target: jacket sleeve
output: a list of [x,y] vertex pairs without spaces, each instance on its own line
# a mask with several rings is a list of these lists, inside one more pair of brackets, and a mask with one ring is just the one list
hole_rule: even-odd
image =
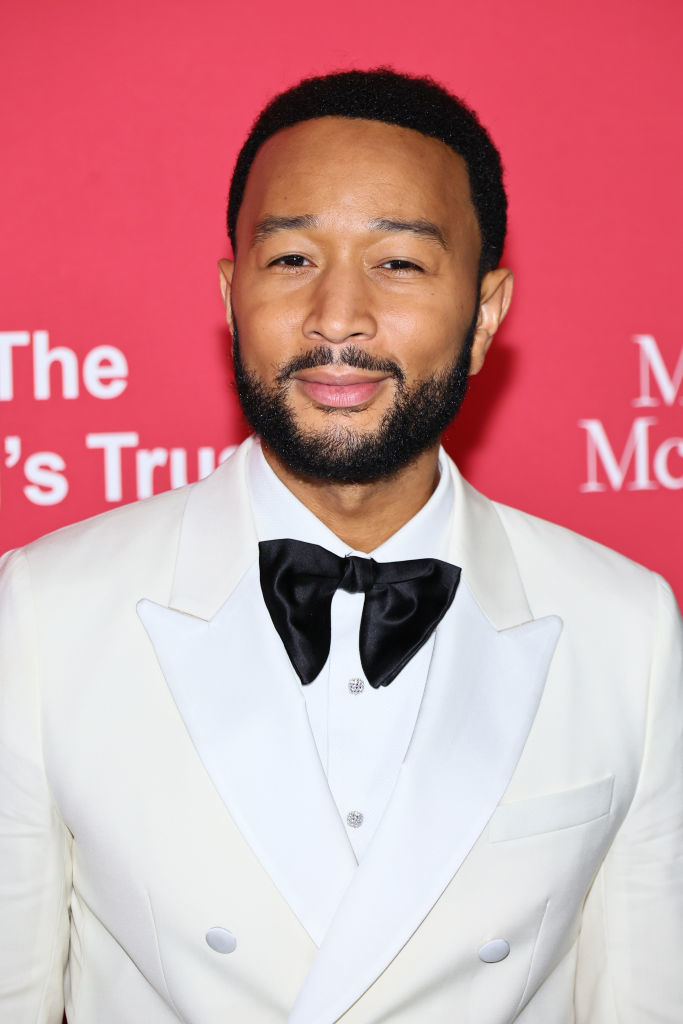
[[575,998],[576,1024],[679,1024],[683,1018],[683,816],[683,631],[677,605],[667,585],[656,576],[658,607],[650,677],[644,750],[637,790],[628,813],[597,876],[585,904],[579,948]]
[[4,557],[0,565],[0,1019],[10,1024],[61,1024],[63,1011],[63,977],[69,942],[69,901],[71,888],[70,837],[56,808],[46,778],[41,747],[40,651],[32,606],[30,578],[25,556],[19,551]]

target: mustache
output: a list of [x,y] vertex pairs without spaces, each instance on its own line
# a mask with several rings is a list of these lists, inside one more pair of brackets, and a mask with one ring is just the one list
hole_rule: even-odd
[[324,366],[341,365],[368,371],[385,373],[393,377],[401,387],[405,381],[405,373],[395,361],[376,357],[353,345],[344,346],[341,350],[335,350],[330,346],[320,345],[288,361],[280,368],[276,378],[277,384],[283,384],[294,374],[300,371]]

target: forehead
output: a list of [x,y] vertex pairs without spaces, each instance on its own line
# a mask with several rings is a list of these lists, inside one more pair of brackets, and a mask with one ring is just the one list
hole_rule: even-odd
[[325,117],[304,122],[279,131],[265,142],[257,154],[250,170],[238,221],[238,233],[242,225],[254,224],[265,215],[330,215],[428,218],[442,225],[451,234],[455,226],[480,234],[470,195],[469,178],[464,160],[444,143],[413,130],[370,120]]

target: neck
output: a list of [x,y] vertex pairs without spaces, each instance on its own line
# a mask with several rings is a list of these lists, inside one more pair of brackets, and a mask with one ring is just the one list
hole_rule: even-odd
[[438,484],[438,444],[423,452],[411,463],[390,477],[375,481],[359,484],[337,483],[298,475],[285,466],[266,444],[262,443],[263,454],[276,475],[298,499],[350,548],[365,552],[372,551],[394,534],[426,504]]

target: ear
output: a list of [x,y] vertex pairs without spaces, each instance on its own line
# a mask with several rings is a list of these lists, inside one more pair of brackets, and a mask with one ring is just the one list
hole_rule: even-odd
[[226,313],[226,319],[231,331],[233,327],[232,321],[230,301],[231,287],[234,270],[234,261],[226,258],[218,259],[219,283],[222,297]]
[[511,301],[513,289],[513,276],[510,270],[503,268],[498,268],[485,274],[481,282],[479,312],[473,342],[469,372],[472,376],[480,371],[493,338],[508,310]]

